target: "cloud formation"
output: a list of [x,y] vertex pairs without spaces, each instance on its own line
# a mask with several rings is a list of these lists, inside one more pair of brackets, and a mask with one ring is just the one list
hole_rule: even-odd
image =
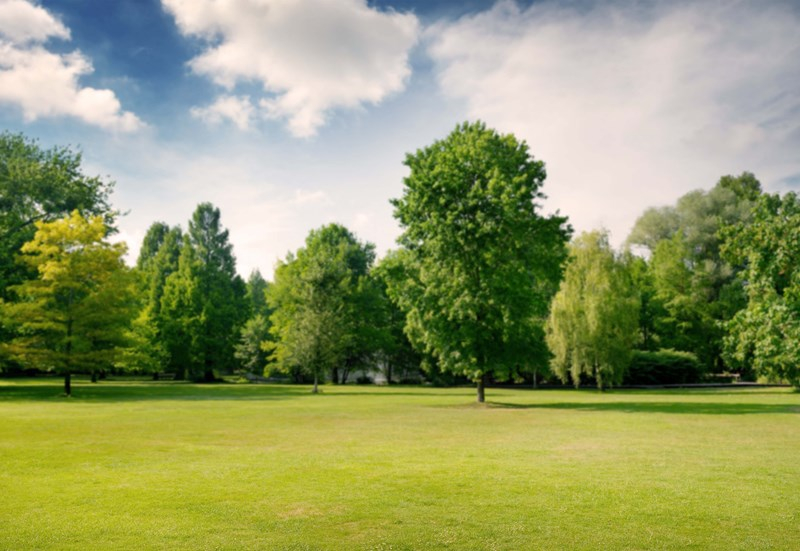
[[127,132],[138,130],[144,125],[134,113],[122,111],[120,103],[113,91],[80,86],[79,77],[93,72],[92,62],[79,51],[63,54],[52,53],[43,46],[49,38],[68,40],[71,36],[69,30],[46,10],[25,0],[0,0],[0,104],[11,104],[21,109],[25,120],[31,121],[44,117],[69,116],[76,117],[86,123],[109,130]]
[[426,34],[441,90],[450,98],[466,101],[470,117],[483,119],[491,126],[526,139],[534,155],[547,163],[549,204],[567,213],[580,231],[601,225],[611,230],[616,243],[622,242],[636,217],[649,205],[670,203],[687,190],[711,187],[722,174],[753,170],[765,183],[778,185],[800,171],[800,42],[800,16],[787,2],[627,2],[583,4],[538,2],[525,9],[505,0],[486,12],[433,26]]
[[264,117],[286,121],[289,131],[296,137],[312,137],[324,123],[328,112],[335,109],[351,109],[366,104],[376,104],[392,93],[402,90],[409,75],[408,52],[417,41],[419,25],[415,15],[380,11],[369,7],[363,0],[162,0],[163,7],[173,15],[182,34],[207,39],[207,46],[204,52],[189,62],[193,72],[207,77],[230,92],[239,84],[258,83],[266,94],[258,99],[257,106]]
[[229,95],[222,95],[217,98],[215,102],[206,107],[194,107],[190,111],[193,116],[202,120],[210,124],[219,124],[226,120],[231,121],[239,130],[246,130],[250,129],[251,122],[255,114],[255,110],[248,95],[240,97]]

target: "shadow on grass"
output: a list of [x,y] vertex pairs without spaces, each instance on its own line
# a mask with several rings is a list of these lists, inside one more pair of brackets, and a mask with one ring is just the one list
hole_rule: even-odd
[[568,402],[529,404],[521,404],[497,402],[491,402],[489,407],[508,409],[545,409],[608,412],[639,413],[699,414],[708,415],[736,415],[790,413],[800,413],[800,406],[788,404],[727,403],[711,402],[606,402],[594,403]]
[[[202,385],[174,382],[163,382],[143,383],[139,382],[134,384],[118,383],[73,384],[72,395],[68,400],[78,402],[112,402],[174,400],[192,401],[261,400],[286,400],[310,394],[310,388],[290,386],[270,385],[250,385],[218,384]],[[54,382],[50,383],[0,385],[0,403],[14,401],[52,401],[56,399],[66,399],[63,393],[63,384]]]

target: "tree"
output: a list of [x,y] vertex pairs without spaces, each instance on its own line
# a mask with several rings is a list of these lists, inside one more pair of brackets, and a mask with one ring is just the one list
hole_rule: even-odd
[[71,395],[71,374],[77,371],[93,371],[103,366],[111,366],[125,346],[125,334],[135,307],[135,285],[130,271],[124,264],[125,244],[111,244],[104,240],[108,229],[101,215],[85,219],[76,209],[69,217],[51,222],[35,222],[36,232],[33,239],[22,246],[22,261],[38,274],[37,278],[12,287],[18,301],[3,304],[3,316],[19,334],[5,348],[21,363],[64,373],[64,394]]
[[533,318],[545,316],[554,284],[559,280],[570,230],[563,216],[540,216],[537,201],[544,197],[541,190],[545,177],[544,164],[530,156],[527,145],[511,135],[501,135],[478,122],[461,124],[446,138],[405,157],[405,164],[410,169],[401,198],[393,200],[394,214],[404,231],[399,241],[409,252],[418,271],[418,290],[408,295],[415,298],[408,306],[409,335],[424,347],[423,351],[433,355],[443,370],[467,376],[477,384],[477,401],[484,402],[484,389],[489,377],[508,380],[519,368],[519,351],[529,347],[536,334],[528,330]]
[[270,341],[270,323],[268,318],[261,314],[258,314],[246,321],[240,332],[239,342],[235,346],[234,354],[241,366],[246,372],[258,375],[262,375],[268,360],[268,355],[264,343]]
[[305,245],[276,267],[274,283],[269,287],[268,302],[273,309],[271,330],[276,341],[271,351],[278,368],[290,373],[307,370],[314,379],[314,393],[320,380],[328,370],[333,381],[338,381],[340,369],[347,369],[348,360],[370,354],[374,347],[368,337],[376,324],[371,307],[362,308],[373,301],[368,295],[376,290],[369,282],[369,272],[375,257],[373,244],[359,242],[350,231],[338,224],[331,224],[310,232]]
[[168,319],[163,315],[161,305],[167,278],[178,270],[180,253],[184,235],[179,227],[171,228],[162,222],[156,222],[150,226],[145,236],[137,262],[137,269],[139,281],[139,291],[140,311],[134,322],[132,338],[138,343],[136,353],[130,358],[131,362],[152,372],[156,378],[160,371],[170,371],[181,375],[185,365],[173,361],[173,357],[178,358],[174,351],[181,345],[169,339],[170,334],[167,330]]
[[726,325],[728,333],[724,342],[726,356],[731,363],[742,365],[751,363],[757,373],[768,377],[787,380],[796,387],[800,387],[800,201],[795,193],[788,193],[782,197],[778,195],[764,195],[759,198],[752,219],[727,230],[723,253],[730,263],[747,266],[739,275],[747,291],[747,303],[745,308],[736,313]]
[[596,231],[582,234],[572,244],[564,278],[554,299],[547,325],[547,342],[553,355],[552,366],[555,373],[566,383],[569,378],[578,387],[583,375],[593,377],[601,390],[620,383],[628,366],[636,340],[640,305],[638,295],[624,264],[616,258],[608,242],[608,233]]
[[382,333],[383,337],[379,350],[387,384],[391,384],[394,377],[401,373],[404,379],[413,374],[415,377],[419,372],[422,358],[411,343],[405,332],[407,325],[407,312],[402,305],[412,302],[399,297],[403,291],[402,287],[411,279],[407,273],[406,260],[410,258],[404,249],[388,252],[372,272],[381,289],[380,297],[382,301],[383,314],[381,318],[384,324]]
[[167,339],[175,344],[171,360],[176,367],[186,366],[189,377],[195,380],[211,381],[215,379],[214,371],[232,372],[235,365],[234,348],[241,326],[247,318],[247,305],[245,301],[245,282],[236,274],[235,261],[227,231],[222,228],[219,210],[209,203],[201,203],[194,212],[182,245],[177,271],[167,277],[161,302],[161,313],[165,320]]
[[252,316],[260,315],[269,318],[271,311],[267,301],[267,293],[269,285],[258,270],[253,270],[250,275],[246,283],[246,300],[249,306],[249,310]]
[[32,239],[36,230],[35,223],[53,221],[68,215],[76,210],[84,216],[101,215],[110,228],[116,213],[110,206],[109,195],[113,188],[113,183],[104,181],[98,177],[89,177],[83,174],[81,167],[81,155],[61,146],[44,151],[37,142],[22,135],[3,132],[0,136],[0,298],[8,298],[7,291],[8,286],[20,283],[29,276],[36,277],[26,272],[27,264],[13,262],[14,256],[19,253],[22,245]]
[[241,328],[239,340],[235,345],[235,350],[234,354],[243,369],[247,372],[260,375],[264,372],[268,357],[266,344],[271,341],[270,324],[270,316],[272,312],[267,302],[266,296],[269,285],[258,270],[254,270],[250,275],[246,284],[245,302],[247,303],[250,317]]
[[655,317],[652,325],[654,332],[649,335],[650,345],[690,351],[696,354],[706,369],[715,369],[721,371],[725,368],[721,353],[722,326],[745,304],[744,289],[736,277],[740,266],[732,265],[720,256],[720,248],[723,241],[721,233],[727,227],[748,221],[756,198],[761,192],[761,185],[752,174],[746,172],[738,176],[723,176],[711,190],[690,192],[679,198],[675,206],[647,210],[637,221],[627,240],[627,244],[643,247],[649,255],[650,278],[654,289],[646,306]]

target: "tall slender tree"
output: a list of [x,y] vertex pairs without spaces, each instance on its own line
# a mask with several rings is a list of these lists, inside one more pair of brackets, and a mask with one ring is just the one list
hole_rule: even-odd
[[194,380],[215,380],[215,371],[230,372],[235,368],[234,347],[241,326],[247,318],[247,305],[245,301],[245,282],[236,274],[235,261],[227,230],[222,228],[219,210],[209,203],[201,203],[194,212],[184,239],[177,270],[167,278],[161,303],[162,315],[169,317],[167,334],[177,345],[172,361],[187,362],[188,376]]
[[171,372],[183,379],[185,368],[185,362],[178,360],[181,343],[169,339],[173,335],[168,330],[169,319],[162,314],[162,300],[167,279],[170,275],[178,270],[180,253],[183,241],[182,230],[177,226],[172,228],[161,222],[156,222],[149,228],[142,245],[137,263],[137,268],[139,275],[141,308],[133,327],[133,337],[139,343],[137,353],[131,361],[139,366],[151,370],[157,378],[159,372]]

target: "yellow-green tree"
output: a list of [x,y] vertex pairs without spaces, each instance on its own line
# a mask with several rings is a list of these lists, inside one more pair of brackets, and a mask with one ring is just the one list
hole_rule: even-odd
[[619,384],[630,362],[632,350],[638,338],[639,298],[624,264],[616,258],[609,244],[607,233],[596,231],[582,234],[571,244],[568,264],[558,292],[553,300],[547,326],[547,343],[554,357],[551,364],[555,373],[566,383],[569,378],[578,387],[582,375],[593,377],[600,389]]
[[17,336],[9,343],[3,345],[7,353],[22,364],[64,374],[64,394],[71,395],[71,373],[90,372],[112,365],[124,347],[125,335],[135,308],[135,287],[130,270],[124,264],[125,244],[106,242],[107,226],[101,216],[85,218],[76,210],[70,216],[51,222],[37,222],[34,238],[23,245],[20,259],[38,276],[11,288],[17,300],[2,305],[2,320],[14,328]]

